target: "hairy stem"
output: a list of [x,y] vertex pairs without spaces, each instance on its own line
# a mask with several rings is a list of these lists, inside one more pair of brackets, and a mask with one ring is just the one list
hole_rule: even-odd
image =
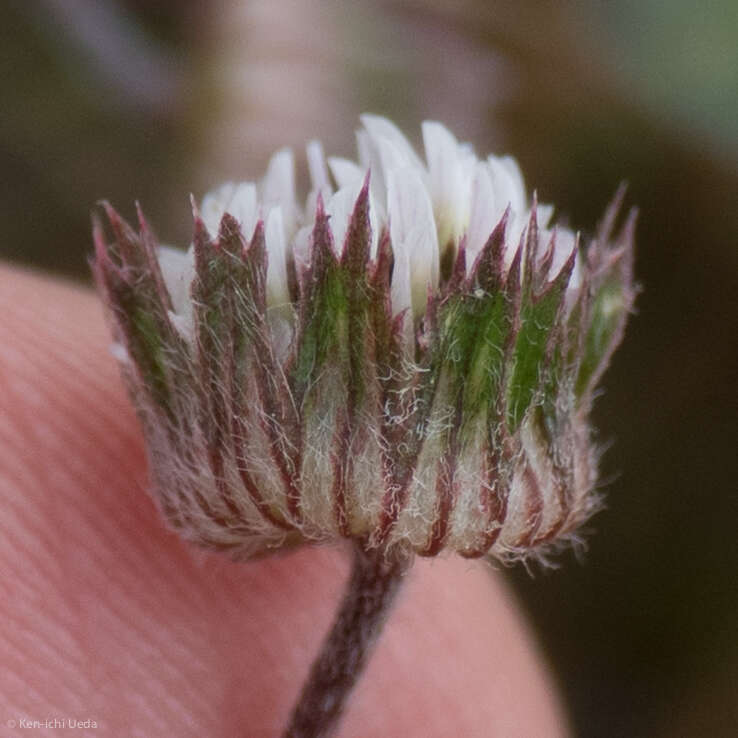
[[315,662],[291,716],[284,738],[320,738],[330,736],[336,727],[351,691],[363,670],[389,610],[408,564],[407,560],[390,559],[385,551],[367,551],[356,545],[352,571],[340,610]]

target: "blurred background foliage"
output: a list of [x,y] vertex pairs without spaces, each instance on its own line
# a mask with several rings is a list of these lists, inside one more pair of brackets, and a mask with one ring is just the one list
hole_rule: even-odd
[[1,258],[88,281],[89,213],[98,198],[109,198],[128,216],[138,198],[164,241],[186,244],[191,236],[188,198],[227,178],[257,177],[273,149],[320,136],[329,152],[351,156],[357,115],[364,110],[386,114],[418,138],[420,119],[437,118],[481,151],[512,151],[541,200],[555,202],[572,226],[590,231],[621,179],[630,184],[629,202],[640,207],[637,272],[644,289],[624,345],[616,358],[596,408],[609,506],[594,521],[583,563],[566,554],[558,571],[508,574],[533,621],[580,737],[738,736],[738,475],[737,471],[738,290],[738,5],[732,0],[697,3],[651,0],[608,2],[390,0],[349,4],[340,0],[219,0],[210,3],[168,0],[2,0],[0,100]]

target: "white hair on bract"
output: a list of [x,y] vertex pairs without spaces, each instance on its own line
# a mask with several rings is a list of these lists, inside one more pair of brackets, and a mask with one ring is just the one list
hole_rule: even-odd
[[326,156],[321,142],[306,145],[311,187],[303,202],[297,195],[294,155],[286,148],[275,153],[260,181],[223,184],[194,205],[195,234],[189,250],[159,246],[141,214],[137,233],[106,205],[114,240],[108,242],[100,224],[95,225],[96,277],[110,314],[122,367],[147,437],[155,496],[168,519],[188,540],[247,557],[302,542],[352,538],[368,549],[386,548],[432,556],[444,550],[506,561],[536,556],[576,538],[578,528],[597,507],[597,452],[588,420],[596,384],[621,338],[636,293],[632,278],[633,214],[614,236],[622,191],[609,208],[595,237],[586,244],[569,229],[552,223],[553,208],[528,197],[518,164],[509,156],[481,158],[438,122],[423,123],[424,159],[390,120],[366,114],[357,135],[358,161]]

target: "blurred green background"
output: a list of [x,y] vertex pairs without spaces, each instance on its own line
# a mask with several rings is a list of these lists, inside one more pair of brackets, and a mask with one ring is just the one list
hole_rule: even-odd
[[592,229],[621,179],[629,181],[628,203],[639,205],[637,276],[645,291],[596,407],[609,505],[590,525],[589,550],[581,562],[566,554],[555,572],[509,572],[551,662],[579,737],[738,736],[738,390],[738,4],[733,1],[493,2],[286,0],[196,2],[127,0],[3,0],[0,30],[0,156],[2,177],[0,258],[88,281],[89,213],[97,198],[108,197],[128,216],[138,198],[164,241],[187,244],[191,225],[188,198],[229,177],[258,177],[272,149],[320,136],[329,152],[351,156],[357,115],[364,110],[386,114],[412,133],[423,118],[438,118],[479,151],[513,152],[541,200],[555,202],[574,228]]

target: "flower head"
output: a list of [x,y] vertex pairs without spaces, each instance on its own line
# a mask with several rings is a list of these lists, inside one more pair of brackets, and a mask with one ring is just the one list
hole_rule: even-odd
[[634,298],[631,269],[634,216],[612,237],[620,198],[609,209],[596,236],[585,247],[569,229],[552,225],[552,207],[529,202],[517,164],[509,157],[480,159],[439,123],[424,123],[425,162],[389,120],[365,115],[358,136],[359,162],[325,157],[319,142],[306,147],[312,187],[303,209],[296,195],[293,154],[285,149],[274,155],[261,182],[227,183],[194,205],[194,238],[187,253],[158,245],[141,213],[136,233],[106,204],[113,242],[95,224],[95,275],[111,314],[121,364],[145,431],[155,495],[167,519],[189,540],[245,556],[301,542],[351,537],[367,547],[383,547],[432,555],[446,548],[468,556],[525,557],[570,536],[596,506],[596,453],[588,420],[594,389],[621,335]]

